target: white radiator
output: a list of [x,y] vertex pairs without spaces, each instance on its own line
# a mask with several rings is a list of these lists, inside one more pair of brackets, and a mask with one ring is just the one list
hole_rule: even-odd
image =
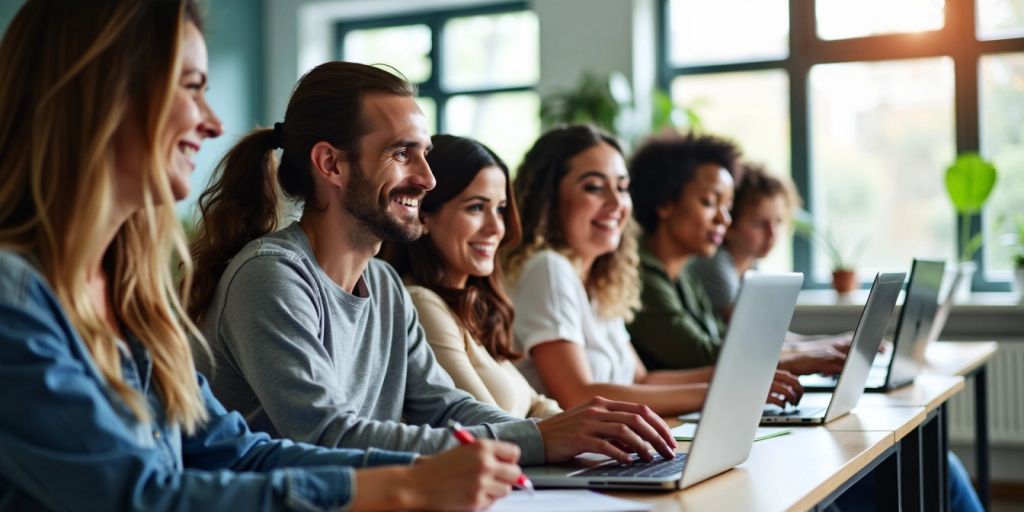
[[[998,351],[987,366],[989,433],[991,445],[1003,445],[1024,446],[1024,342],[1000,342]],[[966,388],[952,399],[947,410],[950,440],[954,442],[974,442],[974,399],[975,385],[973,377],[967,381]]]

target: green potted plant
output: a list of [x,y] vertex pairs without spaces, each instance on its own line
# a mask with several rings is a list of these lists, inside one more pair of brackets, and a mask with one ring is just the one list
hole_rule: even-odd
[[668,93],[660,89],[652,91],[650,99],[651,115],[649,120],[639,119],[631,85],[627,77],[620,72],[600,73],[585,70],[574,87],[556,91],[543,97],[541,101],[540,115],[543,126],[547,128],[558,124],[591,123],[631,143],[651,133],[668,129],[679,130],[702,131],[702,125],[700,117],[696,110],[697,105],[682,106],[674,102]]
[[976,153],[968,152],[958,156],[952,165],[947,168],[944,176],[946,190],[957,214],[959,223],[959,266],[957,270],[963,275],[960,289],[955,292],[959,298],[964,299],[970,292],[971,284],[976,267],[973,258],[982,243],[982,233],[971,234],[970,228],[974,217],[979,214],[994,188],[997,178],[996,167]]
[[546,96],[542,99],[540,113],[543,125],[547,127],[559,124],[580,123],[591,123],[611,133],[619,133],[622,112],[632,104],[632,94],[628,81],[625,76],[617,72],[606,74],[600,74],[587,71],[582,74],[575,88],[565,89]]
[[864,247],[864,238],[854,244],[848,253],[847,246],[842,245],[830,229],[816,224],[809,212],[801,210],[794,216],[793,223],[795,234],[805,239],[810,243],[818,246],[829,257],[832,274],[832,285],[838,294],[846,294],[856,288],[857,283],[855,267]]

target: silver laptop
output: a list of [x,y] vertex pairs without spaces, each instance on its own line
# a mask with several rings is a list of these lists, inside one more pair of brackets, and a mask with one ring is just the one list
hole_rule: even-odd
[[800,405],[783,408],[775,405],[767,405],[761,422],[768,424],[815,424],[826,423],[849,413],[856,405],[863,393],[866,381],[903,284],[906,273],[880,273],[876,276],[852,339],[851,348],[833,393],[805,393]]
[[747,272],[741,287],[734,311],[732,323],[724,341],[707,394],[701,420],[687,454],[677,454],[673,460],[657,459],[651,463],[637,462],[624,465],[603,456],[581,456],[566,464],[525,467],[525,471],[536,487],[570,487],[669,490],[685,488],[732,468],[746,460],[750,452],[765,400],[769,393],[784,337],[792,316],[803,278],[800,273],[768,274]]
[[955,299],[957,290],[965,276],[961,268],[957,266],[957,269],[951,280],[950,284],[942,301],[936,311],[929,336],[926,338],[924,343],[920,343],[914,350],[914,358],[922,365],[926,365],[926,353],[928,345],[932,342],[938,340],[955,303]]
[[[865,392],[885,392],[911,383],[923,368],[923,362],[915,358],[915,353],[931,334],[938,307],[938,298],[945,265],[945,260],[929,260],[914,258],[903,302],[898,317],[891,350],[877,355],[865,385]],[[830,391],[836,387],[837,378],[819,375],[801,376],[800,381],[806,391]]]

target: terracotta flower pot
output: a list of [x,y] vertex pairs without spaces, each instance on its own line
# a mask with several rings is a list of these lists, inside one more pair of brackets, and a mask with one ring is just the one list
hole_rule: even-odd
[[834,270],[832,274],[833,279],[832,284],[837,293],[842,294],[850,293],[857,285],[855,272],[852,270]]

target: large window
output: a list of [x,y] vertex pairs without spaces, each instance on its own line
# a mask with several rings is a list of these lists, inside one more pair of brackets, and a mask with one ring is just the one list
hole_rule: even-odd
[[539,99],[534,89],[539,76],[538,24],[535,13],[526,9],[524,2],[517,2],[480,8],[424,13],[420,15],[343,22],[337,26],[340,59],[371,64],[385,64],[393,67],[418,86],[420,105],[436,133],[447,133],[475,138],[492,148],[513,169],[539,134]]
[[[994,162],[1000,173],[997,188],[972,231],[985,233],[984,245],[975,258],[982,271],[975,273],[974,290],[1008,290],[1010,258],[1000,241],[1006,216],[1024,212],[1024,48],[1024,3],[1019,0],[862,0],[724,0],[713,5],[697,0],[662,0],[661,83],[680,104],[696,109],[708,131],[736,138],[749,158],[766,164],[775,172],[792,177],[816,223],[829,229],[847,251],[863,247],[857,266],[861,279],[869,280],[875,271],[908,268],[911,257],[942,257],[952,262],[959,253],[957,219],[944,190],[943,173],[958,152],[977,151]],[[792,257],[792,267],[807,274],[810,287],[826,286],[830,263],[821,250],[797,239],[770,262],[772,267],[791,264],[779,257]]]

